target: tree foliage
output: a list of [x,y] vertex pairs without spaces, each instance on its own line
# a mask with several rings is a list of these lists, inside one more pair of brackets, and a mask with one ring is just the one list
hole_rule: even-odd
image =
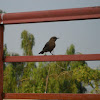
[[4,11],[0,9],[0,13],[6,13]]
[[4,71],[4,79],[3,88],[5,93],[11,93],[9,92],[13,93],[16,92],[16,84],[17,86],[16,82],[15,71],[13,69],[13,65],[12,64],[8,64]]
[[32,50],[32,49],[35,44],[35,40],[33,39],[35,39],[33,35],[31,33],[27,33],[29,32],[25,30],[21,33],[21,40],[22,38],[21,47],[22,48],[24,53],[22,54],[26,56],[27,55],[33,55]]
[[[100,83],[100,70],[98,69],[91,69],[85,61],[65,61],[63,62],[42,62],[36,63],[32,62],[28,63],[5,63],[4,74],[4,92],[12,93],[16,92],[14,93],[84,93],[87,91],[86,86],[91,86],[92,90],[91,89],[91,93],[100,93],[99,85]],[[33,55],[32,49],[35,44],[35,39],[33,35],[28,32],[29,31],[24,30],[21,34],[21,39],[22,39],[21,43],[21,47],[23,50],[23,55]],[[72,55],[76,54],[75,47],[72,43],[69,48],[66,51],[66,55]],[[4,55],[7,56],[19,56],[19,54],[14,53],[12,54],[7,52],[7,47],[5,44],[4,49]]]

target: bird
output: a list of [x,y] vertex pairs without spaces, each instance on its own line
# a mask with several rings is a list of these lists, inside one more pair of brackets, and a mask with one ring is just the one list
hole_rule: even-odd
[[55,47],[56,46],[55,41],[58,39],[60,39],[54,36],[50,38],[50,39],[45,45],[41,52],[38,53],[41,54],[42,54],[46,52],[49,52],[53,55],[52,51]]

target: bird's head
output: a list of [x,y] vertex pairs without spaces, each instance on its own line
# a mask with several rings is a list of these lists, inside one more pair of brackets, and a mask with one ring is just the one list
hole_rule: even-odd
[[53,41],[57,41],[55,40],[60,39],[58,38],[54,36],[55,37],[51,37],[50,40]]

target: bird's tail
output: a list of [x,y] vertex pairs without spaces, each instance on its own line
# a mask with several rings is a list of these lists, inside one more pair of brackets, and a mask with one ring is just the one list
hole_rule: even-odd
[[45,52],[43,51],[42,51],[38,54],[43,54]]

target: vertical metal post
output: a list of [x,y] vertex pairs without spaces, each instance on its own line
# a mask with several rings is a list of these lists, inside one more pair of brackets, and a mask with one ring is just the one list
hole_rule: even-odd
[[4,25],[1,25],[0,23],[0,100],[3,100],[3,35],[4,29]]

